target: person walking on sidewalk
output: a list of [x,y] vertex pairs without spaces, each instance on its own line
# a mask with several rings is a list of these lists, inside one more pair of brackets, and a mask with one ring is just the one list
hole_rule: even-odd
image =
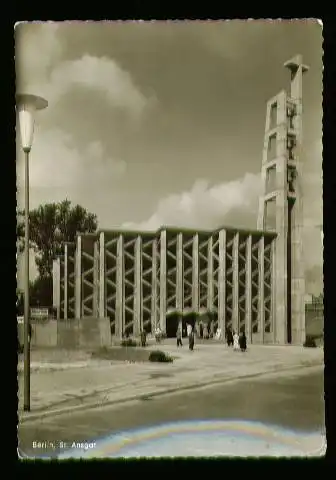
[[180,326],[179,326],[176,333],[177,343],[177,347],[181,346],[181,347],[183,346],[182,341],[182,330]]
[[247,348],[247,341],[245,333],[245,331],[243,331],[240,336],[239,338],[239,342],[240,348],[242,352],[245,352]]
[[192,326],[191,324],[187,324],[187,336],[189,337],[192,331]]
[[233,344],[233,336],[232,332],[230,328],[227,328],[226,333],[226,338],[228,347],[232,346]]
[[31,323],[29,320],[28,327],[28,341],[30,345],[31,342],[32,332],[32,328]]
[[141,332],[141,346],[144,347],[146,346],[146,333],[143,329]]
[[189,336],[189,350],[192,351],[193,351],[194,347],[194,334],[193,330],[192,330]]

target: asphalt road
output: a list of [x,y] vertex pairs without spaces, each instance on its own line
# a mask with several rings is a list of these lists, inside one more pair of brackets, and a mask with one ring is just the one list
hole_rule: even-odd
[[[221,419],[238,419],[244,421],[254,421],[307,432],[324,430],[323,371],[316,371],[297,377],[281,377],[270,379],[260,379],[252,381],[240,381],[234,384],[224,385],[154,398],[146,399],[121,406],[104,407],[89,411],[73,413],[19,425],[19,448],[29,456],[47,455],[54,456],[60,451],[58,447],[61,441],[68,445],[74,442],[88,441],[107,436],[115,432],[177,421]],[[43,448],[36,448],[35,442],[45,442]],[[49,442],[53,442],[54,448],[49,447]]]

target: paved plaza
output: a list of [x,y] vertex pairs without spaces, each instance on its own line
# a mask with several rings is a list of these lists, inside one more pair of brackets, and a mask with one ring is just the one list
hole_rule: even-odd
[[[222,344],[198,344],[193,352],[189,351],[186,345],[178,351],[174,342],[168,340],[159,346],[159,349],[175,357],[174,362],[166,364],[144,362],[138,363],[93,359],[90,352],[56,350],[56,349],[32,351],[31,360],[31,412],[22,412],[23,386],[22,361],[19,361],[19,414],[21,422],[28,422],[70,411],[88,409],[98,406],[111,405],[146,397],[229,382],[245,378],[251,378],[277,372],[293,372],[308,367],[323,366],[323,348],[312,349],[292,346],[251,346],[246,353],[235,352]],[[158,349],[157,345],[149,345],[147,350]]]

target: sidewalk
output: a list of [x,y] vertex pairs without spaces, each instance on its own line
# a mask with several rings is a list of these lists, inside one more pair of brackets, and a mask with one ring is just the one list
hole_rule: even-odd
[[[323,366],[323,350],[319,348],[313,349],[304,349],[303,347],[251,346],[247,353],[234,352],[221,344],[197,345],[194,352],[190,352],[185,346],[177,351],[175,344],[165,343],[159,346],[160,350],[164,351],[176,357],[172,364],[112,362],[108,360],[91,360],[88,352],[53,353],[54,357],[50,362],[50,354],[45,354],[48,361],[37,360],[38,352],[32,352],[31,391],[31,412],[27,413],[22,411],[23,374],[19,372],[18,376],[19,386],[19,414],[21,423],[59,414],[69,411],[113,404],[156,395],[193,388],[275,372],[288,371],[310,366]],[[147,348],[157,349],[156,345]]]

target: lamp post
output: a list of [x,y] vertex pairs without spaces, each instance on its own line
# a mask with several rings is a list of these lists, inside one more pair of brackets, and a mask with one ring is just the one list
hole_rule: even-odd
[[24,257],[25,261],[24,288],[24,411],[30,411],[30,334],[29,281],[29,156],[33,142],[34,124],[34,115],[35,111],[43,109],[48,106],[48,102],[43,98],[27,94],[18,94],[16,97],[16,102],[19,119],[19,123],[21,135],[21,144],[25,159],[25,236]]

